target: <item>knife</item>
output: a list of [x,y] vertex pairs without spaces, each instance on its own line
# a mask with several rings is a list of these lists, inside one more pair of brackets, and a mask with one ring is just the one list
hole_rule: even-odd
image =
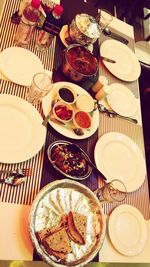
[[101,59],[108,62],[112,63],[116,63],[116,61],[112,59],[102,56],[100,56],[100,60]]
[[105,28],[103,31],[104,35],[108,36],[123,43],[127,45],[129,42],[128,40],[116,33],[112,32],[109,28]]

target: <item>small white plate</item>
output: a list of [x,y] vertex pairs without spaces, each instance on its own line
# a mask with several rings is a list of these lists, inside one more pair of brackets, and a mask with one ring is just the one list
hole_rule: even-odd
[[114,209],[114,210],[111,214],[109,219],[108,226],[109,235],[112,243],[117,250],[121,253],[128,256],[134,256],[139,254],[144,248],[147,238],[147,230],[145,220],[139,210],[132,206],[128,205],[121,205]]
[[42,124],[42,118],[38,111],[30,104],[26,101],[16,96],[9,95],[5,94],[0,94],[0,162],[5,163],[16,163],[28,160],[34,156],[39,152],[43,145],[45,141],[46,135],[46,128]]
[[[60,125],[55,123],[50,120],[49,121],[50,124],[56,131],[69,138],[76,139],[84,139],[89,137],[94,134],[97,129],[99,126],[99,114],[98,110],[96,110],[93,112],[92,123],[91,128],[88,130],[84,130],[84,135],[82,135],[80,136],[75,134],[72,129],[68,129],[68,128],[60,124]],[[87,92],[81,87],[75,84],[67,82],[57,82],[59,83],[55,83],[52,89],[47,96],[42,99],[42,105],[45,116],[49,113],[51,109],[51,105],[52,101],[56,95],[57,89],[63,87],[68,86],[72,88],[78,94],[83,94],[88,95],[88,92]]]
[[94,154],[96,165],[99,170],[104,174],[108,181],[112,181],[114,179],[118,179],[122,181],[125,185],[127,189],[127,192],[131,192],[137,190],[143,183],[145,179],[146,171],[146,167],[144,158],[141,151],[138,147],[134,142],[134,141],[127,136],[118,132],[110,132],[100,137],[96,144]]
[[111,73],[118,78],[122,80],[130,82],[138,79],[140,75],[141,71],[140,63],[139,62],[136,56],[129,47],[122,43],[118,41],[109,39],[103,42],[100,47],[100,54],[104,56],[105,57],[114,59],[117,63],[110,63],[104,60],[103,61],[104,64]]
[[107,96],[107,100],[112,109],[119,114],[123,116],[134,116],[137,110],[137,102],[135,97],[131,91],[125,86],[121,84],[117,83],[116,83],[109,85],[109,92]]
[[0,69],[1,71],[8,79],[17,84],[25,86],[30,86],[32,81],[33,75],[36,73],[45,71],[42,63],[38,57],[35,54],[28,50],[20,47],[10,47],[5,49],[0,53]]

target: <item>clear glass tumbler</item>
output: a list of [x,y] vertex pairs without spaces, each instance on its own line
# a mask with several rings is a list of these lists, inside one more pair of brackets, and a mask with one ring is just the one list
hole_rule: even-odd
[[102,9],[99,11],[98,18],[98,22],[100,26],[100,30],[103,32],[108,26],[113,19],[113,17],[111,13],[108,13],[110,12],[104,9]]
[[31,86],[30,85],[27,97],[27,101],[31,103],[32,104],[38,104],[44,96],[46,96],[52,88],[53,82],[52,84],[52,79],[50,78],[48,74],[44,73],[38,73],[34,75],[33,78]]

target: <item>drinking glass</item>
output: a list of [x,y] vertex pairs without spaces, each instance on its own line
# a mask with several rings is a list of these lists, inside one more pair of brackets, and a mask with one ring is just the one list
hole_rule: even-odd
[[112,21],[113,17],[111,13],[109,13],[109,11],[102,9],[100,10],[99,11],[98,18],[98,22],[100,26],[100,30],[103,31],[104,31],[105,28],[107,28],[111,21]]
[[105,181],[105,183],[102,187],[97,189],[96,192],[95,192],[98,198],[101,202],[119,202],[123,201],[126,197],[127,193],[127,191],[126,187],[122,181],[115,179],[110,182],[106,183]]
[[32,104],[38,104],[44,96],[46,96],[52,88],[52,80],[49,76],[48,74],[44,73],[38,73],[33,76],[33,78],[32,83],[29,89],[27,97],[27,101]]

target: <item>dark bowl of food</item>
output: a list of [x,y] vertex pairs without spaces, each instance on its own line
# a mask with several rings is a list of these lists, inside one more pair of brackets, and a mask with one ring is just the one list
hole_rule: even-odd
[[85,158],[82,157],[81,153],[74,152],[70,150],[68,145],[73,144],[70,142],[62,140],[59,140],[54,142],[48,147],[47,152],[48,158],[53,167],[59,172],[65,176],[71,179],[78,180],[83,180],[87,178],[88,178],[92,171],[91,167],[89,165],[85,159],[90,160],[87,154],[80,148],[80,149],[85,156]]
[[98,63],[97,59],[88,49],[81,45],[77,44],[73,44],[69,46],[68,47],[64,52],[64,59],[62,69],[64,75],[71,79],[73,81],[79,82],[84,79],[87,78],[92,77],[97,75],[98,69]]

